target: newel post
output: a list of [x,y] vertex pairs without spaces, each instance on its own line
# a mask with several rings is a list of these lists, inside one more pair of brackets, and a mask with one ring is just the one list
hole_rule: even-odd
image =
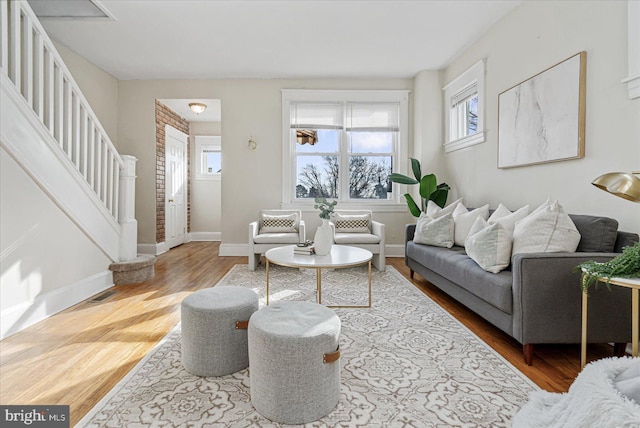
[[135,218],[135,190],[136,168],[137,157],[123,154],[122,158],[124,162],[123,167],[120,172],[118,221],[121,227],[120,254],[120,262],[132,260],[137,257],[137,221]]

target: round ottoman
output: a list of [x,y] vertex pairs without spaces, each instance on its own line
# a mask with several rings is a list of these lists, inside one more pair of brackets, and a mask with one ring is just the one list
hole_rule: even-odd
[[340,390],[339,338],[340,328],[340,320],[334,311],[317,303],[294,301],[286,301],[272,304],[254,313],[250,320],[248,333],[250,369],[250,391],[252,404],[259,413],[270,420],[286,424],[302,424],[317,420],[331,412],[338,402]]
[[186,370],[193,374],[200,376],[221,376],[233,373],[248,367],[247,323],[252,314],[259,309],[259,299],[257,294],[250,289],[244,287],[228,286],[217,286],[195,292],[184,299],[181,305],[182,339],[182,363]]

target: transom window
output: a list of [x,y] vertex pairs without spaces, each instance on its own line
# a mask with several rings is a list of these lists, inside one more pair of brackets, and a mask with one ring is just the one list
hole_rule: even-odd
[[398,203],[394,187],[387,177],[399,168],[400,152],[406,153],[406,136],[401,127],[406,121],[407,91],[350,91],[283,91],[283,124],[284,146],[287,159],[283,159],[287,189],[283,190],[283,198],[291,204],[310,202],[319,197],[339,200],[342,206],[352,204],[391,204]]

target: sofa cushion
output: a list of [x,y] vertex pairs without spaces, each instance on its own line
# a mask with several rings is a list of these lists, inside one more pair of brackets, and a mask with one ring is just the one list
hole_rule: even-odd
[[524,253],[557,252],[574,252],[580,240],[580,234],[568,215],[557,200],[553,202],[547,201],[526,217],[516,223],[513,235],[513,254]]
[[498,208],[492,213],[488,220],[489,224],[499,223],[503,225],[509,232],[512,236],[515,227],[515,223],[520,220],[526,217],[530,212],[530,207],[531,206],[527,205],[513,212],[509,211],[503,204],[500,204]]
[[407,257],[415,260],[425,267],[455,283],[465,290],[504,312],[512,315],[512,272],[508,269],[495,274],[484,270],[465,253],[464,248],[455,246],[450,249],[446,249],[425,245],[421,245],[409,240],[406,247]]
[[474,209],[470,211],[460,201],[457,205],[453,212],[454,224],[454,244],[460,246],[465,246],[465,241],[473,225],[477,218],[482,218],[483,220],[487,220],[489,216],[489,205],[487,204],[479,208]]
[[585,215],[576,215],[570,214],[569,216],[575,225],[581,236],[581,238],[576,251],[581,252],[614,252],[617,235],[618,223],[615,219],[605,217]]
[[512,236],[509,230],[499,222],[489,224],[481,218],[477,218],[473,225],[465,242],[465,248],[467,253],[479,266],[485,270],[493,273],[497,273],[509,266],[511,257]]
[[334,240],[336,244],[342,244],[346,245],[353,244],[376,244],[380,243],[380,237],[376,235],[368,233],[338,233],[336,232],[334,236]]
[[254,242],[257,244],[261,244],[265,243],[272,244],[295,244],[299,242],[300,238],[298,232],[294,233],[261,233],[254,237]]
[[462,198],[460,198],[443,208],[440,208],[437,204],[430,200],[427,201],[426,214],[428,216],[431,218],[435,218],[443,216],[448,214],[452,214],[458,204],[462,202]]
[[413,239],[416,243],[448,248],[452,247],[454,243],[454,222],[451,212],[438,218],[432,218],[426,214],[422,213],[417,221]]

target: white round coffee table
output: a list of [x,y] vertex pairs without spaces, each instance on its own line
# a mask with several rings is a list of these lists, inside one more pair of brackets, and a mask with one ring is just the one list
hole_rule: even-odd
[[369,301],[368,305],[329,306],[331,307],[352,308],[370,308],[372,300],[371,285],[371,262],[373,255],[370,251],[356,247],[343,245],[336,245],[334,244],[329,254],[323,256],[315,255],[306,255],[294,254],[295,245],[274,248],[269,250],[265,253],[266,265],[266,304],[269,305],[269,265],[272,263],[282,266],[296,268],[311,268],[316,270],[317,299],[319,304],[322,304],[321,281],[322,277],[321,272],[321,268],[341,268],[352,267],[365,264],[368,264],[368,295]]

